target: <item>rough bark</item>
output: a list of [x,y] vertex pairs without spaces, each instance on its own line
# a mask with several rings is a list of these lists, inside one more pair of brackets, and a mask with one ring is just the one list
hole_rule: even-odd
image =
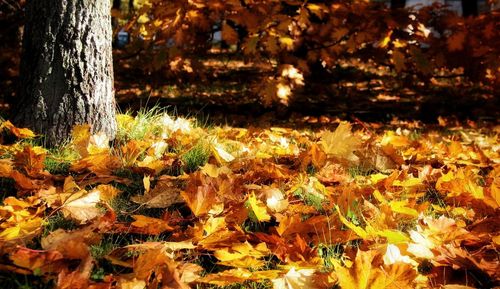
[[31,128],[46,137],[46,145],[53,146],[61,143],[69,137],[72,127],[76,124],[90,124],[93,132],[104,131],[110,138],[114,137],[116,130],[112,58],[112,34],[110,10],[111,1],[95,0],[32,0],[27,2],[26,13],[26,24],[24,34],[21,67],[21,87],[18,101],[14,110],[14,120],[18,125]]

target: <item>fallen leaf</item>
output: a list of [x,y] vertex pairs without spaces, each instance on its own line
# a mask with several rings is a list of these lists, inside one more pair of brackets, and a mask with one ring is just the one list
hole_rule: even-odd
[[325,153],[332,156],[339,158],[344,158],[353,161],[357,160],[357,156],[355,156],[353,152],[358,149],[361,143],[360,137],[355,135],[351,132],[351,125],[346,122],[341,122],[334,132],[328,131],[324,131],[322,135],[320,143]]
[[254,219],[258,222],[266,222],[271,220],[271,216],[268,213],[266,207],[267,206],[263,204],[263,202],[257,199],[254,193],[250,194],[247,201],[247,205],[251,212],[250,217]]

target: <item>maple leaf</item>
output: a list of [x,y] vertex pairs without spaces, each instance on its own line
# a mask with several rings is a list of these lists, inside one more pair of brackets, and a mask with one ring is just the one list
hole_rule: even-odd
[[78,259],[82,260],[88,257],[90,253],[89,248],[90,245],[94,245],[100,243],[101,237],[98,233],[94,231],[94,226],[88,226],[77,230],[67,231],[62,229],[58,229],[52,232],[48,235],[42,238],[41,243],[43,249],[49,251],[54,250],[60,252],[66,259]]
[[456,172],[450,171],[446,174],[441,176],[438,180],[436,184],[436,189],[439,191],[447,192],[446,198],[452,198],[455,200],[460,201],[464,203],[468,203],[472,200],[479,200],[484,201],[485,196],[483,187],[477,184],[476,180],[477,176],[470,167],[464,168],[459,168]]
[[92,257],[89,255],[86,259],[82,260],[79,266],[73,272],[68,269],[63,269],[58,275],[56,287],[58,289],[85,289],[89,288],[90,278],[91,272],[94,265]]
[[82,224],[87,222],[103,214],[102,210],[95,206],[101,202],[101,193],[99,190],[95,189],[89,192],[80,188],[71,176],[65,178],[63,189],[63,192],[58,192],[55,190],[47,190],[40,193],[40,197],[46,201],[50,207],[60,206],[62,212],[66,217],[70,217]]
[[266,222],[271,220],[271,216],[269,215],[267,211],[266,206],[263,202],[257,199],[254,193],[253,193],[249,195],[249,196],[246,204],[252,213],[250,216],[254,221],[261,222]]
[[289,204],[287,199],[286,201],[284,194],[279,190],[280,189],[275,188],[267,188],[269,189],[264,189],[263,192],[266,196],[266,204],[269,209],[274,212],[280,212],[285,211]]
[[13,165],[12,160],[8,159],[0,159],[0,177],[4,178],[9,177],[10,177],[13,170]]
[[338,278],[339,284],[341,288],[363,289],[382,289],[389,288],[393,289],[404,288],[413,288],[413,283],[417,275],[415,270],[412,269],[412,266],[404,263],[397,263],[387,266],[381,267],[379,258],[380,256],[378,252],[373,250],[367,251],[358,250],[354,262],[350,268],[346,268],[342,266],[337,262],[334,263],[336,273]]
[[[133,268],[136,278],[145,281],[155,288],[161,285],[165,286],[166,288],[179,289],[187,289],[191,288],[180,280],[180,274],[175,261],[168,257],[162,249],[151,249],[141,254],[136,261]],[[156,278],[149,278],[153,275]]]
[[40,208],[36,209],[39,205],[40,201],[38,198],[32,197],[22,200],[12,197],[8,197],[3,200],[4,205],[0,207],[0,240],[6,243],[10,243],[13,241],[18,242],[23,240],[27,240],[33,237],[38,233],[40,233],[43,222],[43,220],[39,215],[43,213],[43,209]]
[[224,149],[221,145],[216,143],[211,146],[214,155],[220,164],[227,163],[232,161],[236,158],[235,157]]
[[4,229],[0,233],[0,240],[7,241],[19,241],[24,239],[28,239],[34,236],[39,233],[43,223],[43,219],[34,215],[29,217],[19,218],[16,222],[12,223],[6,222],[1,224],[0,229]]
[[315,274],[316,270],[314,269],[295,269],[293,266],[283,277],[271,280],[273,284],[273,289],[291,289],[312,288],[310,289],[321,288],[316,283],[314,272]]
[[12,124],[8,119],[7,121],[3,121],[0,125],[0,130],[6,128],[11,131],[11,133],[15,135],[16,137],[24,139],[25,138],[32,138],[36,136],[34,132],[29,129],[25,128],[18,128]]
[[71,170],[76,172],[80,172],[88,170],[95,174],[99,176],[107,176],[112,175],[112,173],[122,166],[122,162],[117,156],[111,155],[105,152],[97,154],[88,156],[82,159],[71,164]]
[[142,215],[131,215],[136,220],[131,223],[132,229],[134,231],[139,232],[143,234],[148,234],[157,235],[161,233],[166,231],[170,231],[175,230],[164,220],[150,217]]
[[351,127],[350,123],[346,122],[341,122],[334,132],[328,131],[324,131],[322,135],[320,143],[322,147],[323,151],[329,155],[339,158],[343,158],[354,161],[358,158],[352,153],[357,150],[361,143],[360,137],[353,135],[351,131]]
[[372,266],[373,259],[377,256],[375,251],[364,251],[358,250],[353,264],[350,268],[346,268],[342,266],[338,263],[334,263],[336,273],[338,277],[340,287],[343,288],[361,289],[370,288],[370,279],[373,274],[374,269]]
[[181,190],[176,182],[176,178],[169,178],[164,176],[159,178],[154,188],[152,189],[146,188],[146,192],[142,195],[137,195],[132,197],[131,200],[148,208],[166,208],[174,204],[183,202],[181,195]]
[[211,284],[219,286],[225,286],[230,285],[236,283],[242,283],[246,281],[259,281],[265,279],[275,279],[281,271],[277,270],[255,271],[252,272],[247,269],[239,268],[227,270],[217,273],[213,274],[209,274],[202,278],[198,280],[198,282]]
[[191,179],[185,191],[181,191],[181,195],[184,200],[195,216],[199,217],[199,216],[207,214],[210,210],[216,203],[216,195],[215,188],[211,184],[207,183],[202,184],[201,181],[203,178],[201,173],[197,172]]
[[244,243],[237,243],[232,245],[231,248],[225,248],[218,250],[214,251],[214,256],[221,261],[220,264],[227,266],[237,267],[256,268],[262,267],[265,263],[261,260],[257,260],[269,254],[270,252],[265,243],[261,243],[256,245],[255,247],[247,242]]
[[22,168],[28,176],[36,177],[38,175],[43,171],[45,158],[46,158],[46,150],[40,147],[34,147],[26,146],[22,151],[15,154],[14,161],[15,165],[19,168]]
[[43,274],[48,273],[54,273],[60,271],[67,266],[63,256],[60,252],[53,250],[46,251],[44,250],[35,250],[23,247],[19,247],[10,254],[9,259],[17,266],[28,269],[33,273],[33,272],[37,271]]
[[216,178],[223,174],[228,175],[232,173],[231,169],[225,166],[219,167],[209,163],[208,163],[201,167],[201,172],[212,178]]
[[88,148],[90,141],[90,135],[91,137],[90,129],[90,125],[86,124],[87,125],[75,125],[73,128],[72,132],[72,136],[73,138],[72,143],[75,149],[79,154],[82,157],[86,157],[89,155]]

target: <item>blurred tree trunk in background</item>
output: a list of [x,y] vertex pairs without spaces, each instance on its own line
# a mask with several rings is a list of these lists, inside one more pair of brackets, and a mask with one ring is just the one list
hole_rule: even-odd
[[406,5],[406,0],[391,0],[391,9],[395,9],[404,8]]
[[461,0],[462,9],[462,13],[463,17],[474,16],[478,15],[478,4],[477,0]]

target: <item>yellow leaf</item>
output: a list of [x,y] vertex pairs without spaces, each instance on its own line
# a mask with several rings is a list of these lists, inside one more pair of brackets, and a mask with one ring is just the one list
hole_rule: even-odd
[[74,199],[64,204],[61,210],[64,216],[73,218],[77,221],[82,224],[87,222],[103,214],[102,210],[96,206],[100,201],[100,191],[94,190],[76,199]]
[[146,174],[143,178],[143,185],[146,193],[150,191],[150,178],[149,174],[147,177]]
[[118,288],[123,289],[142,289],[146,288],[147,283],[143,280],[139,280],[135,278],[134,278],[130,280],[123,278],[119,278],[118,284]]
[[384,38],[385,39],[382,39],[379,43],[379,47],[381,48],[385,48],[387,46],[391,39],[391,36],[393,32],[391,29]]
[[274,212],[280,212],[285,211],[289,204],[288,202],[284,197],[284,195],[279,189],[275,188],[270,188],[263,191],[266,195],[266,204],[269,209]]
[[341,122],[337,128],[334,132],[327,131],[323,132],[320,143],[325,153],[339,158],[343,158],[351,160],[355,160],[358,158],[352,153],[361,145],[361,140],[359,136],[353,135],[351,131],[351,127],[350,123],[346,122]]
[[357,289],[361,289],[370,288],[370,278],[373,273],[372,262],[374,258],[376,253],[373,251],[364,251],[358,250],[355,260],[351,268],[346,268],[342,266],[336,262],[334,264],[335,270],[338,276],[339,284],[341,288]]
[[258,222],[263,222],[270,221],[271,217],[268,213],[265,205],[261,201],[256,199],[256,197],[254,193],[252,193],[249,197],[247,203],[249,208],[250,208]]
[[367,251],[358,250],[353,265],[349,268],[342,267],[338,262],[334,262],[335,270],[337,274],[340,287],[342,288],[357,289],[389,289],[414,288],[413,283],[417,275],[415,270],[408,264],[402,262],[398,262],[393,264],[380,267],[374,267],[375,258],[378,258],[379,253],[375,250]]
[[404,200],[400,201],[393,201],[389,202],[389,205],[392,211],[396,213],[399,213],[408,215],[414,217],[418,217],[419,213],[415,209],[407,207],[408,203],[408,201],[407,200]]
[[496,246],[500,246],[500,235],[496,235],[498,236],[494,236],[492,239],[492,241]]
[[73,128],[72,132],[72,136],[73,138],[72,143],[75,149],[79,154],[82,157],[86,157],[89,155],[88,148],[90,141],[91,134],[90,131],[90,126],[87,124],[83,125],[75,125]]
[[222,145],[214,141],[211,146],[212,151],[215,157],[220,164],[222,164],[230,162],[234,160],[236,158],[235,157],[225,150]]
[[324,288],[318,284],[317,279],[315,275],[316,269],[295,269],[293,266],[285,275],[280,278],[273,279],[272,281],[273,285],[273,289],[301,289],[303,288],[314,289]]
[[396,244],[407,243],[409,240],[408,236],[404,233],[398,230],[389,230],[391,229],[377,230],[373,229],[373,227],[369,226],[367,226],[366,230],[369,234],[370,235],[375,235],[386,238],[387,242]]
[[232,245],[231,248],[225,248],[215,251],[214,254],[215,257],[220,260],[222,265],[237,267],[257,268],[264,265],[263,261],[259,259],[269,254],[270,252],[265,243],[260,243],[254,247],[247,242],[243,243],[237,243]]
[[288,50],[292,50],[294,45],[294,40],[291,38],[287,36],[282,36],[284,37],[280,37],[279,40],[280,44],[286,48]]
[[91,191],[95,190],[99,191],[101,200],[104,201],[108,202],[112,200],[118,195],[122,192],[121,191],[111,185],[106,185],[100,184],[102,185],[99,185],[94,189]]
[[228,167],[224,166],[222,167],[218,167],[209,163],[207,163],[201,168],[201,172],[205,174],[210,177],[215,178],[219,177],[219,175],[224,174],[228,175],[229,174],[232,172]]
[[166,231],[172,231],[173,229],[172,227],[167,224],[169,223],[161,219],[155,218],[150,217],[142,215],[132,215],[132,217],[136,220],[130,224],[132,225],[132,226],[143,229],[145,234],[159,234]]
[[29,219],[20,221],[15,223],[15,226],[7,228],[0,233],[0,240],[8,241],[15,240],[21,240],[28,237],[32,236],[40,230],[43,222],[42,218],[38,217],[34,217]]
[[197,281],[202,283],[206,283],[215,285],[220,286],[225,286],[236,283],[242,283],[248,280],[251,280],[252,274],[255,274],[246,269],[238,268],[234,269],[228,270],[214,274],[209,274]]
[[338,213],[340,219],[342,223],[354,232],[360,237],[363,239],[367,239],[369,235],[368,234],[363,228],[357,226],[350,222],[342,215],[338,206],[336,206],[336,209]]
[[5,121],[0,125],[0,130],[4,128],[6,128],[11,131],[12,134],[19,138],[32,138],[36,136],[30,129],[24,128],[18,128],[11,123],[9,120]]
[[0,159],[0,177],[10,177],[13,170],[12,163],[13,162],[9,159]]

